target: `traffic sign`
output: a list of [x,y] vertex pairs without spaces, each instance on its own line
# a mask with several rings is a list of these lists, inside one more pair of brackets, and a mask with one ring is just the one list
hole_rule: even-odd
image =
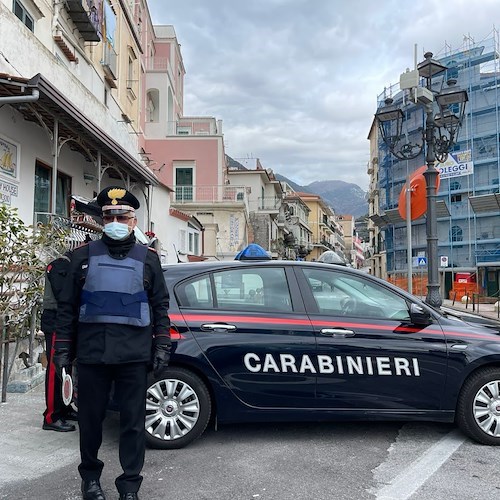
[[448,256],[440,256],[440,266],[443,267],[448,267]]
[[420,267],[422,266],[426,266],[427,265],[427,261],[426,257],[418,257],[417,265]]

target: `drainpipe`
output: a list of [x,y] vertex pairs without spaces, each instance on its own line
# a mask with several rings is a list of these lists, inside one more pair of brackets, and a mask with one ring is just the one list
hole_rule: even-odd
[[14,96],[10,96],[0,97],[0,105],[7,104],[13,104],[29,102],[33,102],[38,100],[40,95],[39,90],[35,88],[36,89],[32,89],[32,93],[29,95]]

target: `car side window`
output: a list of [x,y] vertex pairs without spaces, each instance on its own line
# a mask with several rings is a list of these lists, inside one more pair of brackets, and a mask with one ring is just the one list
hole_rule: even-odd
[[177,297],[178,303],[180,307],[202,309],[213,309],[213,302],[212,291],[209,277],[208,275],[201,278],[182,283],[176,288],[175,292]]
[[213,275],[216,299],[216,307],[220,309],[228,309],[246,311],[260,311],[264,312],[285,311],[292,312],[292,303],[284,268],[258,267],[249,267],[241,269],[232,269],[214,273]]
[[321,314],[377,319],[386,319],[402,321],[410,321],[409,308],[406,300],[391,291],[368,279],[336,271],[330,271],[314,269],[304,269],[304,273],[317,306]]

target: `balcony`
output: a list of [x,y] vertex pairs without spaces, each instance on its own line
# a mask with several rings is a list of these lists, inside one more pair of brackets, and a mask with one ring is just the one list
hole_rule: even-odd
[[207,204],[230,203],[247,204],[246,188],[243,186],[224,185],[220,186],[202,186],[176,185],[171,195],[171,200],[172,204]]
[[112,46],[106,41],[103,45],[103,58],[101,62],[105,75],[106,82],[112,87],[115,88],[117,87],[115,80],[117,80],[117,55]]
[[258,203],[257,210],[260,212],[278,213],[282,203],[282,201],[280,198],[272,197],[258,197]]
[[160,57],[155,56],[147,58],[146,63],[146,70],[149,71],[153,71],[164,72],[168,70],[168,58],[164,57]]
[[70,17],[84,40],[88,42],[100,42],[99,29],[103,21],[94,0],[66,0],[66,9]]
[[217,135],[221,133],[218,129],[216,120],[209,117],[184,117],[173,123],[173,127],[171,127],[169,121],[169,130],[173,129],[175,130],[174,135],[183,136],[189,136],[193,135],[198,136],[204,136]]

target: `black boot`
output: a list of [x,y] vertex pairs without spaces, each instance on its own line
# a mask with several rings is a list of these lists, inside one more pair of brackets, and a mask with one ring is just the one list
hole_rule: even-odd
[[81,485],[82,495],[83,500],[106,500],[103,492],[101,488],[99,480],[89,480],[87,481],[83,480]]
[[44,421],[42,428],[45,430],[51,430],[59,432],[68,432],[75,431],[76,427],[72,424],[67,423],[64,419],[60,419],[50,424]]
[[121,493],[120,496],[120,500],[139,500],[138,494],[135,492],[128,492],[126,493]]

